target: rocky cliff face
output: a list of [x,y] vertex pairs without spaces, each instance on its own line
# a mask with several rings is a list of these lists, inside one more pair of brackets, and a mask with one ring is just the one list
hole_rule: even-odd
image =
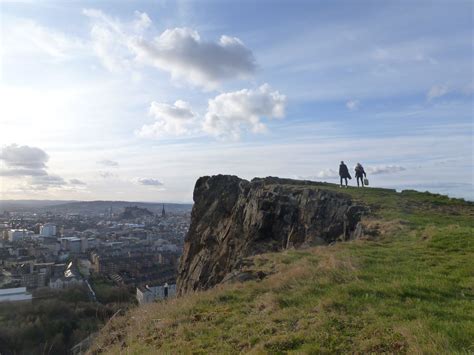
[[201,177],[196,183],[190,229],[186,238],[178,276],[178,293],[182,294],[195,290],[206,289],[217,284],[242,265],[243,258],[261,253],[308,245],[328,244],[334,241],[352,239],[357,232],[358,223],[366,208],[354,205],[349,195],[324,189],[324,183],[273,178],[255,179],[250,182],[234,176],[217,175],[210,177]]

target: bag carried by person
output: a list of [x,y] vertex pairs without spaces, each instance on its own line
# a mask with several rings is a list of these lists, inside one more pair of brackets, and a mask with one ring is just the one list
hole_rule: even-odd
[[369,180],[366,178],[364,178],[364,185],[367,186],[369,185]]

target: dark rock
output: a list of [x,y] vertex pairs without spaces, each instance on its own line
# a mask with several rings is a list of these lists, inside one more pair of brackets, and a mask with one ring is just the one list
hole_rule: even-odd
[[124,220],[132,220],[137,218],[150,217],[155,216],[152,212],[145,208],[141,208],[136,206],[132,206],[128,207],[125,207],[124,211],[119,215],[119,219]]
[[[200,177],[196,183],[190,229],[186,238],[178,275],[178,293],[182,294],[191,291],[209,288],[221,282],[227,275],[237,272],[232,278],[236,278],[245,258],[252,255],[292,248],[333,243],[337,240],[348,240],[354,238],[354,233],[362,215],[366,211],[366,207],[354,205],[349,195],[321,188],[325,183],[274,178],[254,179],[250,182],[234,176],[217,175],[210,177]],[[240,279],[248,277],[241,274]]]

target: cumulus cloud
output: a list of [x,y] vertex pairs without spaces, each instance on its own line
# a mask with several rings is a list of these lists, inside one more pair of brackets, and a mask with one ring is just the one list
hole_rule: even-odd
[[400,172],[406,170],[406,168],[402,166],[392,165],[384,165],[382,166],[378,166],[368,167],[365,169],[368,174],[376,175],[381,174],[388,174]]
[[317,173],[317,177],[320,178],[334,178],[339,176],[339,173],[333,169],[325,169]]
[[112,71],[115,71],[132,66],[133,62],[152,66],[170,73],[173,79],[180,79],[192,84],[210,89],[216,87],[224,80],[236,78],[249,77],[256,69],[256,64],[252,51],[246,47],[239,38],[222,35],[217,42],[203,40],[197,31],[187,28],[175,28],[166,30],[152,40],[146,39],[143,32],[153,24],[146,13],[135,12],[135,20],[130,23],[125,23],[110,17],[98,10],[92,9],[87,9],[82,12],[90,18],[92,23],[91,36],[95,52],[105,67]]
[[223,80],[235,78],[244,78],[250,76],[256,69],[255,60],[252,53],[239,38],[222,35],[218,42],[203,41],[198,32],[188,28],[175,28],[166,30],[153,41],[147,41],[141,38],[133,38],[130,48],[137,54],[137,60],[169,72],[173,79],[183,79],[192,84],[215,89]]
[[23,168],[29,170],[42,170],[46,168],[46,164],[50,157],[44,151],[39,148],[27,146],[19,146],[14,144],[3,147],[0,151],[0,160],[3,160],[5,164],[9,167],[18,168]]
[[358,109],[360,105],[360,102],[357,100],[350,100],[346,102],[346,106],[349,110],[353,111]]
[[97,163],[101,165],[111,167],[115,167],[119,166],[119,163],[115,161],[107,159],[104,159],[97,162]]
[[161,186],[164,184],[158,180],[154,178],[136,178],[134,181],[138,184],[148,186]]
[[449,91],[448,87],[444,85],[436,85],[431,87],[427,94],[427,98],[429,102],[430,101],[436,98],[442,97],[442,96],[446,95]]
[[266,128],[265,124],[261,122],[261,118],[265,117],[269,119],[284,117],[286,101],[286,97],[277,91],[273,91],[267,83],[255,90],[245,89],[238,91],[220,94],[213,99],[209,100],[208,106],[203,125],[203,130],[212,135],[220,137],[230,137],[234,139],[239,139],[242,129],[248,129],[254,133],[264,132]]
[[40,148],[27,146],[21,146],[13,144],[4,147],[0,149],[0,159],[5,167],[0,170],[0,176],[20,178],[24,179],[31,189],[40,190],[45,190],[49,188],[60,188],[68,184],[62,177],[48,173],[46,164],[49,159],[48,154]]
[[192,125],[196,116],[187,102],[179,100],[172,105],[164,103],[161,103],[154,101],[150,104],[149,114],[157,120],[153,124],[145,125],[137,132],[138,135],[144,137],[160,137],[166,134],[170,134],[179,135],[188,133],[190,128]]
[[316,175],[312,176],[296,176],[295,178],[299,180],[304,180],[317,181],[322,179],[335,178],[339,176],[338,172],[332,169],[326,169],[319,171]]

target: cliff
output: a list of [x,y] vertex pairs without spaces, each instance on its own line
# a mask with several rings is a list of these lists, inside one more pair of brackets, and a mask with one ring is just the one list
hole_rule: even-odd
[[186,238],[177,281],[179,294],[211,287],[229,278],[242,267],[244,258],[261,253],[278,251],[285,249],[329,244],[335,241],[352,239],[358,232],[358,224],[362,215],[368,209],[354,203],[350,195],[323,188],[329,184],[276,178],[256,178],[249,182],[234,176],[218,175],[210,177],[202,177],[196,182],[190,229]]

